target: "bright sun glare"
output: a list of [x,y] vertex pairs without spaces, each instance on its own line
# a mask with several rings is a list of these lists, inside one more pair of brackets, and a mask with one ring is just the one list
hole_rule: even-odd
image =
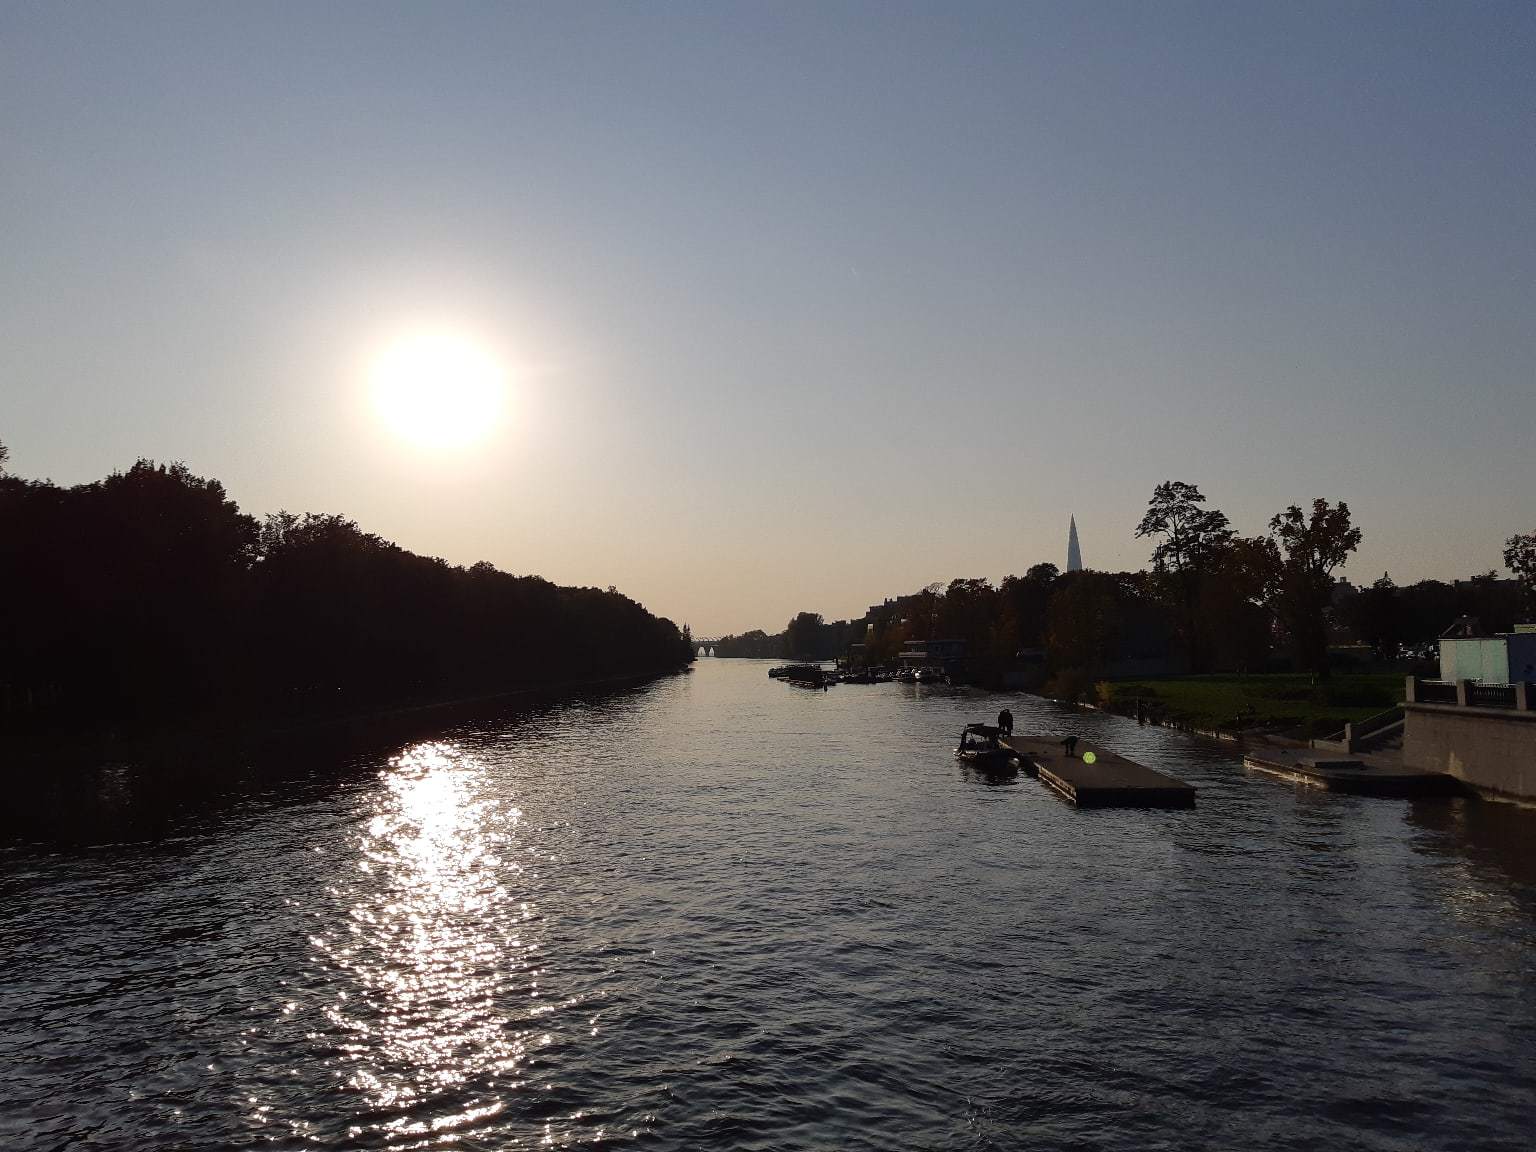
[[487,437],[501,421],[506,400],[506,375],[495,357],[485,347],[455,333],[423,332],[404,337],[387,346],[374,362],[369,378],[373,403],[380,418],[396,435],[429,450],[463,448]]

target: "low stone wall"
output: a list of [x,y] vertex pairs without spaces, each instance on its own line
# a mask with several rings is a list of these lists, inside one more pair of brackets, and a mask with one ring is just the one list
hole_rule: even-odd
[[1410,767],[1445,772],[1480,790],[1536,801],[1536,711],[1480,708],[1408,702],[1405,706],[1403,750],[1404,764]]

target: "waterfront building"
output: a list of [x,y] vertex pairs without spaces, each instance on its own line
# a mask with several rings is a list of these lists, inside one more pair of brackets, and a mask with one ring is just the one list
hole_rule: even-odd
[[963,676],[966,654],[966,642],[960,639],[942,639],[930,641],[908,640],[898,655],[898,659],[903,669],[940,668],[948,675],[958,678]]
[[1440,681],[1448,683],[1467,681],[1489,685],[1505,685],[1536,680],[1536,625],[1517,625],[1514,632],[1489,636],[1481,633],[1474,618],[1462,617],[1440,639]]

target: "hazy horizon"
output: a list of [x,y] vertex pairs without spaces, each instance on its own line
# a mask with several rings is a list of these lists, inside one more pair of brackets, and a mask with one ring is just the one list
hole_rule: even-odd
[[[1536,10],[1528,6],[1299,5],[1282,10],[1112,5],[479,6],[270,5],[249,9],[173,5],[0,8],[0,213],[11,249],[0,274],[0,432],[13,474],[79,484],[150,457],[219,478],[246,512],[340,512],[412,551],[622,591],[701,636],[779,628],[799,609],[838,619],[930,583],[1064,564],[1069,514],[1093,569],[1144,568],[1151,549],[1132,533],[1157,482],[1192,481],[1248,535],[1290,503],[1347,500],[1365,540],[1344,574],[1357,582],[1463,578],[1501,565],[1503,540],[1533,529],[1536,326]],[[430,410],[377,411],[377,362],[403,339],[439,329],[461,337],[505,379],[506,403],[432,439],[412,439]]]

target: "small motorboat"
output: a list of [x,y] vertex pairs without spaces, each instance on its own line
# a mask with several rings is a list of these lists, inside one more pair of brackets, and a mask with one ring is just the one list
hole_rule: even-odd
[[959,744],[954,753],[957,758],[984,772],[999,772],[1011,769],[1016,758],[1014,752],[1000,743],[1001,730],[996,726],[983,723],[974,723],[966,726],[962,731]]

